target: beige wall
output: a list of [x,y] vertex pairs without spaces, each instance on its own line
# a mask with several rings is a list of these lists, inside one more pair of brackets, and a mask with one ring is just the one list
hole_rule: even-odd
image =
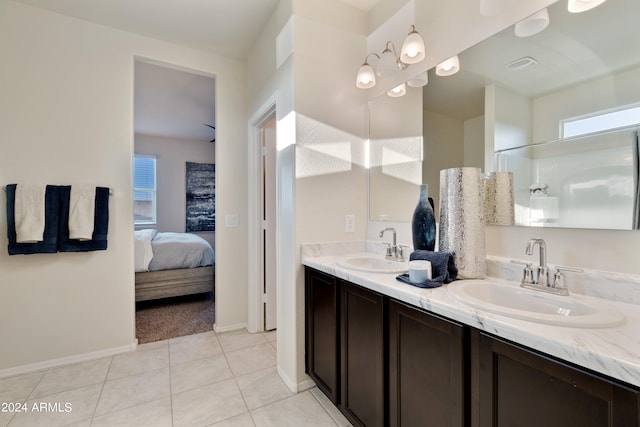
[[[178,139],[153,135],[135,134],[134,147],[135,154],[154,155],[157,160],[156,166],[157,170],[157,223],[155,228],[160,231],[185,232],[186,224],[186,162],[205,163],[215,163],[215,144],[204,141],[198,141]],[[198,235],[208,241],[211,245],[215,247],[215,232],[197,232]],[[216,226],[223,226],[223,222],[216,221]]]
[[[111,187],[114,193],[110,200],[109,249],[101,252],[46,255],[8,256],[5,248],[0,253],[0,375],[130,349],[135,342],[134,328],[133,225],[132,189],[134,56],[139,56],[214,75],[218,84],[218,140],[223,147],[240,147],[246,138],[245,65],[241,62],[93,24],[6,0],[0,0],[0,145],[0,185],[16,182],[42,182],[56,184],[92,183]],[[226,213],[240,213],[240,227],[232,229],[220,228],[217,234],[217,323],[223,326],[246,323],[246,288],[237,284],[246,282],[246,267],[236,254],[246,252],[246,152],[241,149],[217,147],[216,159],[225,165],[218,168],[217,210],[223,219]],[[0,212],[0,230],[6,230],[6,215]],[[7,248],[6,232],[1,232],[0,247]],[[5,193],[0,191],[0,205],[5,206]]]

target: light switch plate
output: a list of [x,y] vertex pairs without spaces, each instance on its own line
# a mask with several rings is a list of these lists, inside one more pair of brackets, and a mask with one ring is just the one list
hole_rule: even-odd
[[355,215],[351,214],[347,214],[345,217],[345,232],[355,232]]
[[238,214],[226,214],[225,217],[225,226],[227,227],[231,227],[233,228],[238,227]]

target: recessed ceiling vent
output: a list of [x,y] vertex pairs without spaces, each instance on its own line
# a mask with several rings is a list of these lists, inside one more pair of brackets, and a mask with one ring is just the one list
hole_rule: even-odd
[[505,65],[506,68],[511,71],[517,71],[521,70],[537,65],[538,61],[531,57],[527,56],[515,60]]

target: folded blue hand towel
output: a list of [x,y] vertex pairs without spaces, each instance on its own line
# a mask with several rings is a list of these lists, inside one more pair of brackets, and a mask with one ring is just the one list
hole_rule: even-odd
[[457,279],[458,270],[454,261],[454,254],[450,252],[438,252],[423,250],[416,250],[410,254],[410,261],[415,260],[423,260],[430,261],[432,266],[432,277],[431,282],[444,283],[448,283]]
[[58,186],[47,185],[45,195],[45,227],[43,237],[43,241],[32,243],[18,243],[16,234],[15,223],[15,204],[16,184],[8,184],[6,188],[7,233],[8,235],[8,251],[9,255],[42,253],[57,253],[59,199]]
[[410,254],[410,260],[426,260],[431,262],[433,281],[441,281],[446,284],[457,279],[458,270],[455,264],[454,253],[450,252],[441,252],[422,250],[416,250]]
[[109,216],[109,188],[101,187],[96,187],[95,204],[95,215],[93,235],[91,240],[77,240],[69,238],[69,214],[71,186],[60,186],[60,215],[58,243],[58,250],[61,252],[82,252],[102,250],[107,250],[107,239]]

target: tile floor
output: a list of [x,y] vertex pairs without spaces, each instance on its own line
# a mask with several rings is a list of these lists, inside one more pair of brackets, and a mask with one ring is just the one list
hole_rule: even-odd
[[[349,426],[348,422],[319,390],[315,388],[297,394],[291,393],[276,372],[275,332],[250,334],[244,330],[217,334],[209,332],[141,345],[134,352],[12,377],[0,379],[0,426],[78,426],[133,426],[137,427],[148,426],[235,426]],[[18,412],[7,404],[17,402],[26,412]]]

